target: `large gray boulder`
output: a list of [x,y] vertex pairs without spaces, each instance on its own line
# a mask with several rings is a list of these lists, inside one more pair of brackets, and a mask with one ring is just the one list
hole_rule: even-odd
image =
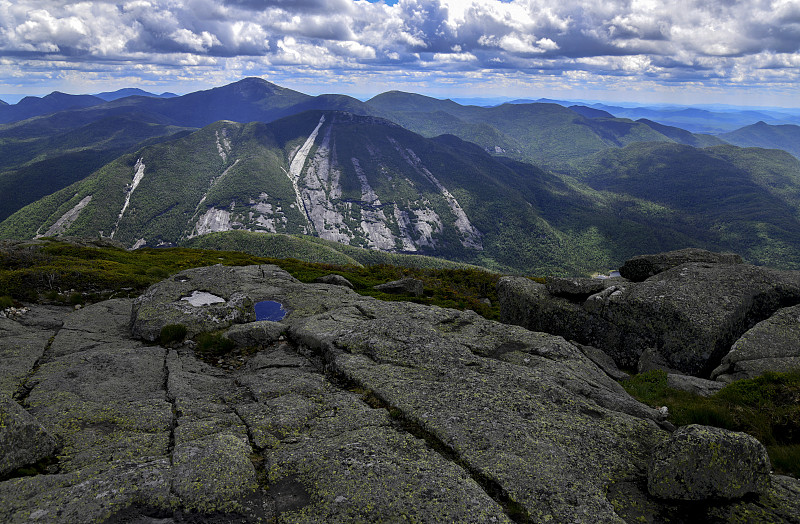
[[695,501],[714,499],[736,499],[752,493],[765,493],[769,490],[771,465],[764,446],[750,435],[707,426],[689,425],[679,429],[667,440],[655,447],[648,469],[648,490],[651,495],[664,499]]
[[669,373],[667,376],[667,386],[671,388],[680,390],[707,397],[713,395],[726,385],[721,382],[694,377],[686,375]]
[[688,248],[664,253],[637,256],[628,260],[619,268],[619,272],[622,277],[631,281],[640,282],[652,276],[670,269],[687,263],[742,264],[743,260],[740,256],[732,253],[718,253],[696,248]]
[[769,371],[785,371],[793,369],[800,369],[800,305],[780,309],[767,319],[760,322],[738,339],[729,352],[723,358],[719,365],[711,374],[712,378],[724,382],[755,377]]
[[502,320],[536,330],[557,334],[584,344],[598,347],[610,355],[620,367],[637,369],[644,354],[643,367],[658,367],[707,378],[737,339],[758,322],[770,316],[784,304],[800,301],[800,272],[780,271],[743,264],[686,263],[659,273],[642,282],[617,282],[582,302],[552,296],[544,286],[519,277],[506,277],[500,280],[498,288]]

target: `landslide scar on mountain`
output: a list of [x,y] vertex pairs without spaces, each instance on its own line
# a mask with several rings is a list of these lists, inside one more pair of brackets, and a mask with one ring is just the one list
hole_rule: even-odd
[[92,201],[92,194],[85,197],[77,204],[63,215],[42,235],[37,234],[35,238],[55,236],[62,234],[67,230],[78,217],[83,208],[84,208]]
[[129,205],[132,194],[136,189],[144,177],[145,165],[142,158],[139,158],[134,167],[135,171],[132,183],[126,193],[125,202],[119,214],[109,238],[113,238],[118,228],[120,221],[122,218]]
[[302,196],[299,188],[298,183],[302,174],[302,170],[311,148],[314,144],[319,131],[325,120],[325,116],[322,115],[319,122],[303,145],[295,155],[290,164],[289,171],[286,173],[292,184],[296,197],[296,202],[299,210],[303,210],[307,220],[309,228],[313,228],[313,224],[306,208],[303,202]]

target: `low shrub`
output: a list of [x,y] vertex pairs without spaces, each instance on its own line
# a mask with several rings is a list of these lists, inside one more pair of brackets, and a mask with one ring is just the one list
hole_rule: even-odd
[[181,324],[169,324],[164,326],[163,326],[160,332],[159,339],[160,344],[165,345],[182,342],[185,338],[187,333],[187,327]]
[[13,299],[9,296],[0,296],[0,309],[4,309],[8,308],[13,307],[14,303]]
[[773,467],[775,471],[792,473],[796,477],[800,477],[800,444],[794,444],[790,445],[777,445],[767,446],[767,450]]
[[219,334],[201,333],[195,340],[197,344],[196,351],[203,354],[210,355],[222,355],[232,351],[235,347],[235,343]]

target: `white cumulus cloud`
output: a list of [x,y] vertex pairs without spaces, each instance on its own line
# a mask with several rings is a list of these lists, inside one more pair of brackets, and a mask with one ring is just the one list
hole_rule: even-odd
[[304,71],[315,71],[322,82],[334,73],[373,75],[390,69],[408,77],[429,74],[439,63],[444,71],[470,72],[483,77],[514,74],[517,79],[551,74],[574,79],[589,73],[595,81],[607,77],[647,75],[648,82],[737,83],[800,81],[800,2],[793,0],[402,0],[393,5],[365,0],[153,0],[60,2],[52,0],[0,0],[0,55],[13,63],[3,67],[4,76],[57,74],[65,67],[111,76],[120,63],[129,71],[138,64],[175,78],[190,77],[194,67],[198,77],[208,78],[210,66],[228,74],[243,73],[282,72],[281,67],[302,67]]

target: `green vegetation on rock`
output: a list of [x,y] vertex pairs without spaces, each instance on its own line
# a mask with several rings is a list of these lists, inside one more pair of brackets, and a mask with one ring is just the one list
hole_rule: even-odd
[[[17,300],[37,301],[41,299],[76,303],[93,302],[115,296],[137,296],[149,286],[181,270],[217,264],[229,265],[276,264],[303,282],[310,282],[319,277],[334,273],[344,276],[353,283],[356,292],[386,300],[405,300],[460,309],[471,309],[489,318],[499,318],[499,309],[495,287],[500,275],[477,269],[450,264],[450,268],[405,267],[380,264],[371,266],[322,264],[314,261],[315,255],[311,253],[311,261],[303,261],[295,258],[281,259],[256,256],[238,252],[179,248],[143,249],[128,251],[106,241],[67,241],[41,239],[36,241],[0,244],[0,288]],[[425,283],[425,294],[421,297],[388,294],[373,290],[374,286],[405,277],[417,278]]]
[[644,403],[654,407],[666,406],[669,411],[669,420],[677,426],[693,424],[709,425],[747,433],[755,437],[766,446],[775,470],[782,473],[800,476],[800,370],[794,370],[783,373],[769,372],[753,379],[745,379],[732,382],[709,398],[668,387],[666,371],[653,370],[633,377],[622,382],[623,387],[633,396]]

